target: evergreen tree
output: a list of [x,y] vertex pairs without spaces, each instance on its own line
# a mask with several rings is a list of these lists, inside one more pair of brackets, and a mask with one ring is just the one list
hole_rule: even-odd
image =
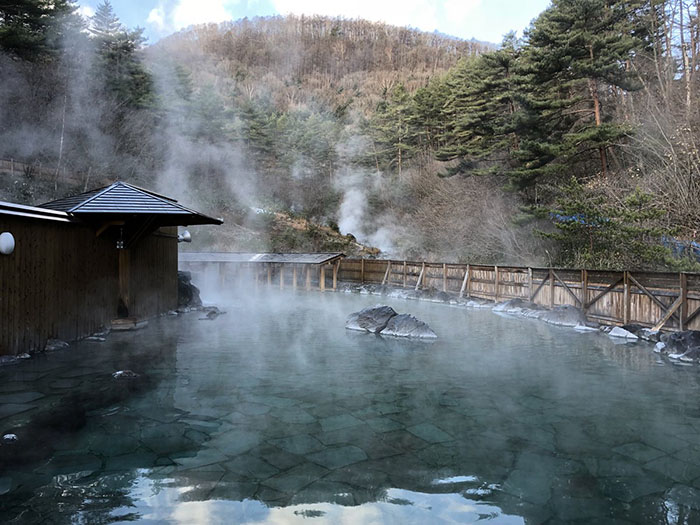
[[133,108],[142,108],[153,104],[153,91],[152,78],[143,65],[138,53],[145,40],[142,27],[130,31],[123,26],[114,12],[109,0],[104,0],[97,8],[95,15],[91,19],[90,32],[93,36],[99,59],[100,73],[103,78],[106,89],[114,94],[118,100]]
[[456,167],[448,170],[447,174],[464,173],[476,174],[498,172],[507,164],[511,149],[517,148],[517,140],[513,132],[513,121],[516,109],[513,80],[513,70],[519,54],[517,38],[511,32],[505,39],[500,49],[472,59],[463,60],[449,76],[446,82],[451,90],[443,111],[447,123],[444,135],[444,145],[437,154],[439,160],[460,160]]
[[585,171],[593,169],[590,153],[597,152],[599,172],[605,177],[608,170],[607,150],[625,137],[632,130],[611,120],[611,111],[606,112],[604,93],[611,89],[630,91],[638,87],[627,66],[634,55],[644,49],[643,31],[633,14],[643,8],[643,0],[554,0],[552,6],[536,19],[526,36],[527,40],[519,66],[518,102],[521,110],[516,119],[516,131],[522,139],[514,156],[519,165],[510,172],[522,187],[537,178],[573,168],[583,162]]
[[389,96],[380,103],[374,116],[371,125],[375,143],[377,163],[382,163],[395,170],[401,175],[406,163],[414,153],[418,134],[415,127],[415,114],[413,110],[413,102],[410,95],[403,84],[398,84]]
[[55,56],[62,46],[61,38],[66,31],[73,30],[81,30],[81,19],[76,13],[77,8],[73,0],[13,0],[0,2],[0,49],[27,60],[34,60],[50,58]]
[[577,268],[637,269],[657,268],[661,266],[675,266],[680,264],[672,259],[670,250],[663,245],[663,237],[671,233],[663,223],[664,211],[653,206],[653,196],[636,189],[618,202],[613,202],[572,178],[563,188],[554,208],[548,211],[556,232],[541,234],[560,242],[559,264]]

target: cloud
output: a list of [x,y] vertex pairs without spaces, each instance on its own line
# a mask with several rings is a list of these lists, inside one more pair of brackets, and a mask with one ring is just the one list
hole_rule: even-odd
[[158,5],[149,12],[147,23],[156,31],[161,34],[179,30],[192,25],[208,23],[218,23],[233,19],[232,8],[236,6],[240,0],[161,0]]

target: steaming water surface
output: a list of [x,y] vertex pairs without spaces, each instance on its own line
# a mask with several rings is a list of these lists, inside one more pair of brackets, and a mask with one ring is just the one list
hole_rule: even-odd
[[[142,520],[149,523],[468,523],[486,519],[498,523],[558,523],[576,520],[587,523],[697,523],[700,518],[699,370],[661,362],[646,345],[615,345],[604,336],[553,328],[535,321],[503,317],[488,311],[462,310],[443,305],[385,299],[396,311],[411,313],[429,323],[441,338],[432,344],[347,332],[343,326],[347,314],[378,301],[375,296],[282,293],[238,299],[215,321],[200,321],[198,313],[162,318],[142,332],[110,335],[106,343],[83,342],[75,347],[0,370],[0,431],[13,427],[70,393],[98,390],[115,370],[130,368],[148,379],[148,388],[115,405],[108,402],[88,413],[84,428],[55,439],[50,455],[0,473],[0,518],[5,522],[95,523]],[[42,436],[20,435],[18,446],[29,447]]]

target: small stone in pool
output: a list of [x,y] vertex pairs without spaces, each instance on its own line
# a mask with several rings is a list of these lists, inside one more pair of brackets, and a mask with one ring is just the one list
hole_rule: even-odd
[[118,379],[134,379],[139,377],[139,374],[136,373],[130,370],[119,370],[121,371],[114,372],[112,375],[113,378]]

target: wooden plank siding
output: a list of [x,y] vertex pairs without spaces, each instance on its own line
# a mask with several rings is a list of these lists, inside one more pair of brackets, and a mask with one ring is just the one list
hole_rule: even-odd
[[[10,255],[0,255],[0,355],[11,355],[42,350],[50,337],[68,341],[86,336],[109,324],[117,315],[118,291],[118,252],[112,242],[96,237],[94,230],[83,225],[5,215],[0,215],[0,231],[10,231],[16,239],[16,250]],[[174,236],[164,237],[154,233],[132,249],[131,282],[136,316],[147,318],[177,307],[177,240]]]
[[676,330],[681,328],[681,315],[685,316],[682,328],[700,330],[700,274],[687,274],[655,272],[624,272],[474,265],[373,259],[344,259],[340,262],[339,281],[381,283],[389,266],[387,285],[416,288],[422,268],[426,270],[419,288],[461,294],[465,297],[503,301],[514,298],[529,299],[545,307],[568,305],[583,308],[590,319],[612,324],[635,323],[651,327],[655,325],[679,296],[684,295],[683,305],[662,328],[666,330]]

